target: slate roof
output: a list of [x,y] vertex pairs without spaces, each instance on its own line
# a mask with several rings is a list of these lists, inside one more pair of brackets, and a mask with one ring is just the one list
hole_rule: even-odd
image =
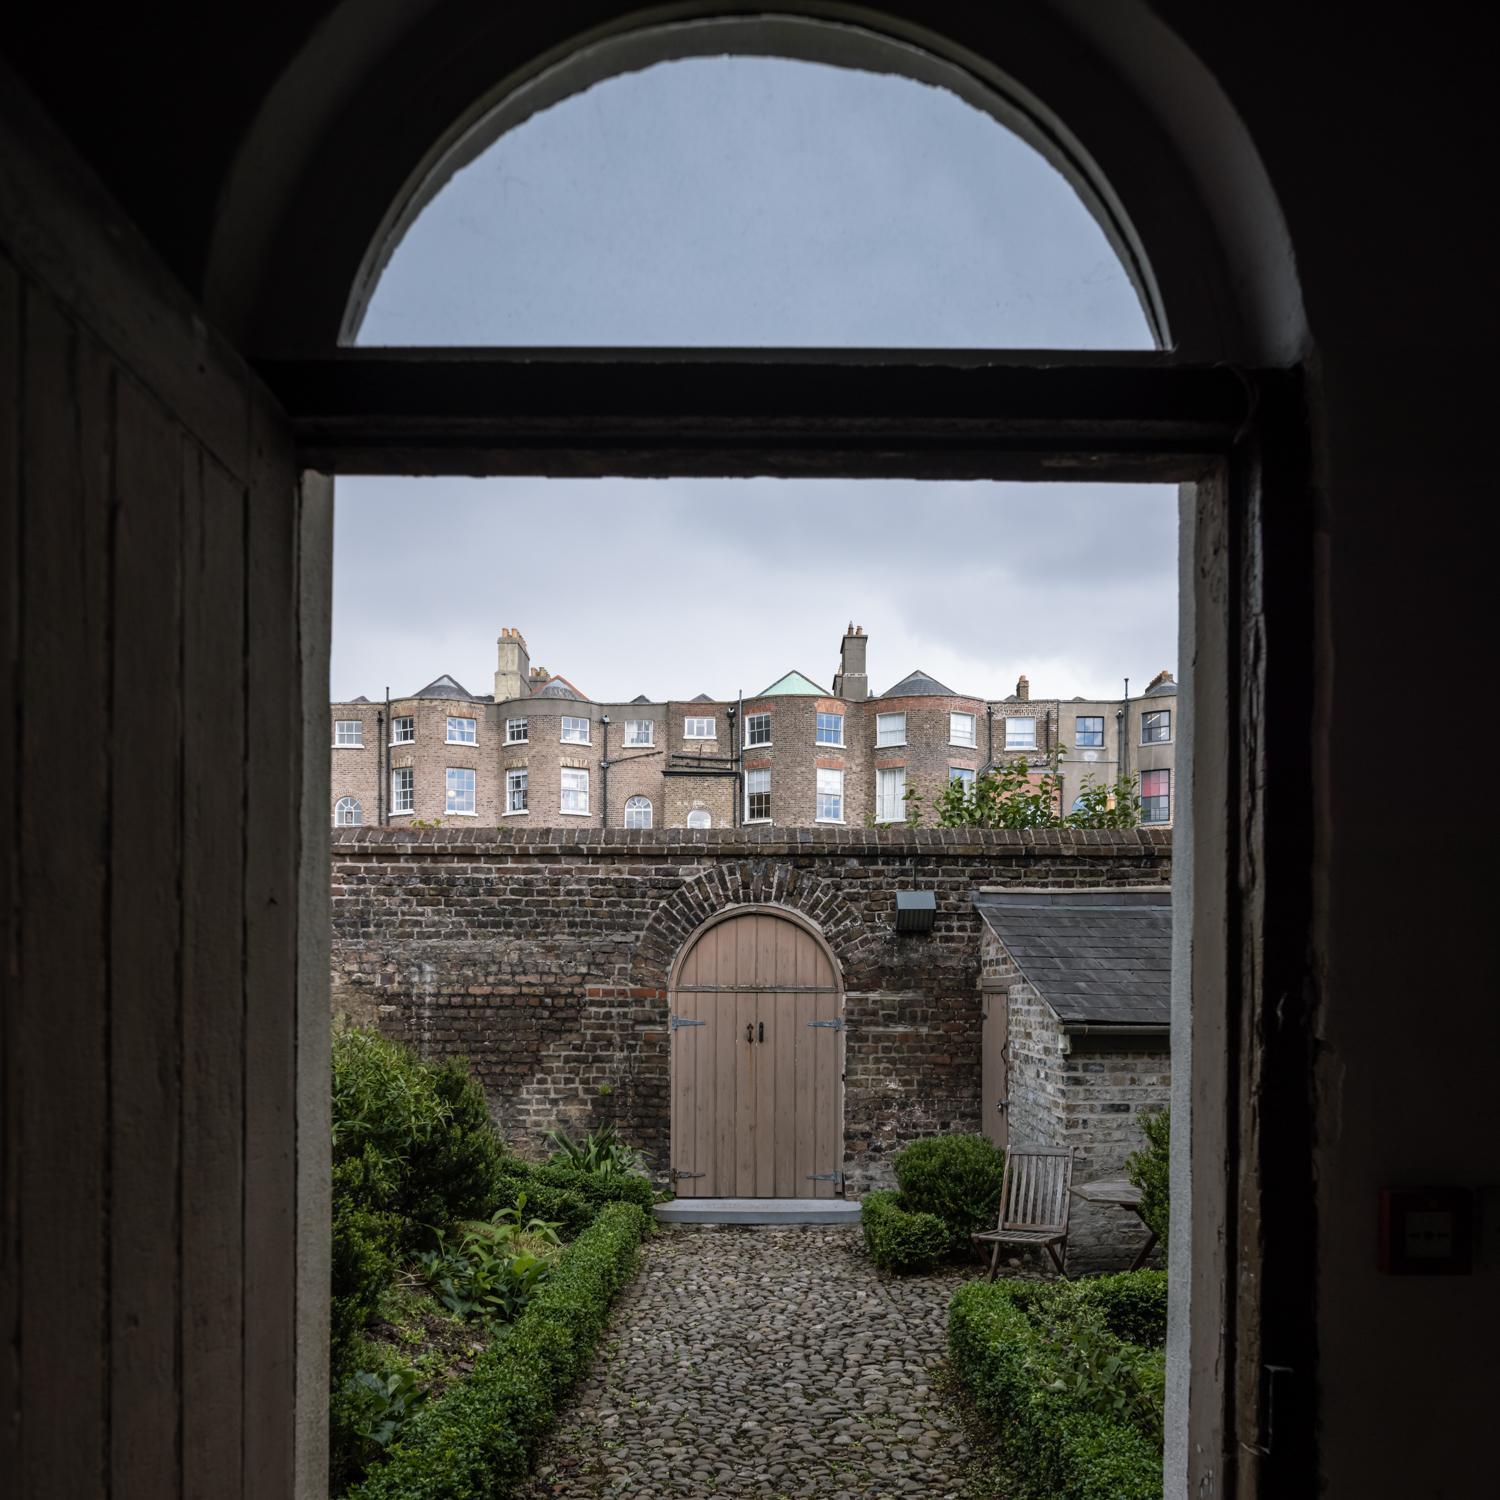
[[1154,697],[1168,695],[1176,696],[1178,689],[1177,684],[1170,679],[1148,689],[1142,696]]
[[473,699],[473,695],[453,678],[446,674],[441,676],[411,696],[417,698]]
[[692,703],[715,703],[718,701],[705,693],[700,693],[689,701]]
[[531,696],[540,698],[563,699],[585,701],[584,696],[570,683],[564,678],[555,676],[548,679],[546,683],[532,692]]
[[1169,1024],[1172,920],[1169,889],[1145,891],[1011,892],[975,894],[974,902],[984,921],[1000,940],[1025,977],[1065,1025],[1134,1025],[1163,1027]]
[[630,700],[632,705],[642,705],[649,704],[653,701],[644,694],[641,694]]
[[911,673],[880,696],[884,698],[915,696],[957,696],[953,691],[919,669]]

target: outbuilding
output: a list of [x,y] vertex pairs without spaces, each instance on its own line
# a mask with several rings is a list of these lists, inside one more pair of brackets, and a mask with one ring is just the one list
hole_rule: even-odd
[[[1142,1144],[1141,1116],[1167,1107],[1170,1095],[1170,1004],[1172,913],[1169,888],[1126,890],[1056,891],[985,891],[974,898],[983,920],[980,978],[984,1012],[982,1085],[984,1130],[1000,1145],[1074,1146],[1074,1185],[1122,1176],[1128,1155]],[[1122,1269],[1140,1247],[1146,1231],[1130,1211],[1072,1199],[1068,1262],[1070,1270]]]

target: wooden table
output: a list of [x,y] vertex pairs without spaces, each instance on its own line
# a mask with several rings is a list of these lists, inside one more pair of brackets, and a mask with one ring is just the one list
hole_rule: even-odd
[[[1129,1210],[1140,1218],[1141,1190],[1125,1178],[1099,1180],[1073,1187],[1073,1195],[1088,1203],[1117,1206]],[[1158,1235],[1141,1219],[1149,1235],[1130,1266],[1131,1271],[1140,1269],[1158,1241]]]

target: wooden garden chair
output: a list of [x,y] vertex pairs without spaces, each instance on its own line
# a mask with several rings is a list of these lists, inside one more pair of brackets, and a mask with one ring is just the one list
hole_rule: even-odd
[[1002,1245],[1045,1247],[1060,1275],[1066,1278],[1065,1262],[1073,1155],[1073,1148],[1014,1147],[1007,1149],[997,1228],[972,1234],[974,1242],[992,1246],[988,1279],[993,1282],[998,1272]]

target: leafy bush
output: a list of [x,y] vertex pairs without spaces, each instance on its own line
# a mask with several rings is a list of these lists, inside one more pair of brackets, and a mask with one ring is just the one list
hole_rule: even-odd
[[331,1477],[335,1493],[361,1477],[401,1435],[409,1419],[427,1398],[416,1371],[386,1346],[361,1340],[356,1362],[360,1367],[335,1387],[331,1405]]
[[392,1273],[401,1236],[402,1222],[396,1216],[363,1207],[357,1194],[349,1189],[352,1163],[335,1170],[332,1215],[330,1361],[332,1375],[336,1381],[348,1371],[353,1344],[370,1317]]
[[388,1460],[352,1492],[351,1500],[482,1500],[509,1495],[528,1473],[534,1447],[553,1420],[559,1400],[587,1368],[615,1294],[633,1272],[649,1219],[639,1206],[619,1202],[605,1207],[596,1221],[569,1246],[506,1337],[481,1354],[469,1379],[416,1413]]
[[576,1141],[561,1129],[548,1132],[547,1138],[555,1148],[551,1163],[601,1176],[640,1174],[642,1154],[622,1142],[612,1123]]
[[1128,1158],[1126,1168],[1128,1179],[1142,1190],[1141,1216],[1147,1225],[1165,1245],[1168,1237],[1170,1185],[1170,1110],[1165,1110],[1142,1117],[1142,1127],[1147,1144]]
[[1138,1329],[1165,1329],[1165,1277],[1160,1273],[1128,1273],[1091,1283],[1054,1285],[1008,1281],[967,1284],[950,1304],[949,1347],[952,1366],[994,1436],[1000,1467],[999,1483],[1006,1500],[1159,1500],[1162,1484],[1161,1419],[1165,1360],[1160,1348],[1132,1343],[1111,1330],[1111,1316]]
[[333,1160],[336,1171],[350,1161],[360,1164],[346,1185],[365,1208],[393,1213],[408,1221],[412,1235],[422,1226],[440,1228],[451,1221],[485,1213],[493,1201],[504,1151],[490,1121],[482,1089],[459,1062],[431,1063],[373,1031],[350,1029],[337,1033],[333,1042]]
[[540,1182],[526,1174],[529,1169],[516,1163],[507,1162],[496,1184],[496,1202],[503,1207],[516,1205],[524,1198],[527,1209],[556,1226],[560,1239],[571,1240],[589,1226],[599,1209],[596,1203],[576,1192],[547,1183]]
[[489,1324],[504,1324],[516,1319],[550,1268],[551,1249],[559,1244],[555,1225],[538,1219],[521,1220],[526,1200],[524,1193],[517,1207],[497,1210],[491,1220],[470,1224],[458,1244],[450,1247],[440,1234],[438,1249],[417,1255],[437,1297],[452,1312],[464,1318],[476,1317]]
[[973,1231],[994,1228],[1003,1181],[1004,1155],[986,1136],[974,1134],[948,1134],[917,1141],[898,1154],[893,1163],[903,1209],[937,1216],[947,1227],[952,1251],[967,1250]]
[[[634,1203],[649,1214],[657,1198],[649,1179],[644,1176],[615,1174],[601,1175],[566,1166],[548,1164],[540,1166],[525,1166],[521,1168],[527,1192],[534,1191],[532,1184],[557,1189],[574,1194],[599,1209],[608,1204],[618,1202]],[[509,1163],[506,1168],[507,1173],[516,1172],[517,1164]]]
[[951,1233],[944,1221],[929,1213],[908,1211],[901,1206],[898,1194],[889,1190],[866,1193],[861,1200],[861,1223],[866,1247],[873,1261],[882,1269],[899,1273],[909,1273],[932,1270],[943,1258],[951,1246]]

